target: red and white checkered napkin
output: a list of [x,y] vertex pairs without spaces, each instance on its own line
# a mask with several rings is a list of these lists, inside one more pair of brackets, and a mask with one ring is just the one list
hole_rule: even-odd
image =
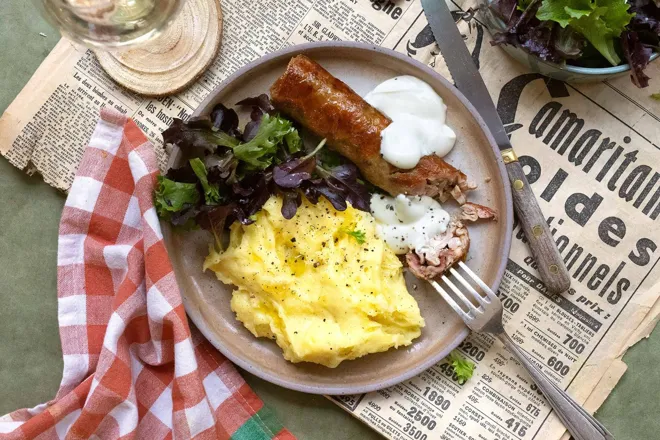
[[189,439],[294,439],[292,435],[279,424],[240,376],[231,363],[220,354],[194,329],[189,328],[181,298],[164,244],[152,196],[158,170],[154,150],[135,123],[116,113],[104,110],[84,156],[66,202],[61,221],[58,254],[58,315],[64,362],[63,379],[55,400],[32,409],[20,410],[0,418],[0,439],[120,439]]

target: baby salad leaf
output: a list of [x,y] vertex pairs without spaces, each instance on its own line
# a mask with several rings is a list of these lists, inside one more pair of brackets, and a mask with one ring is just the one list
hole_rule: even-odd
[[302,150],[303,144],[302,140],[299,134],[298,130],[294,129],[285,135],[284,139],[289,153],[294,154]]
[[316,165],[316,161],[314,157],[306,158],[295,159],[276,166],[273,169],[273,180],[279,187],[286,188],[297,188],[301,185],[303,181],[310,180],[315,169]]
[[269,113],[275,110],[273,106],[268,95],[266,94],[262,94],[258,96],[246,98],[236,103],[236,105],[243,106],[252,106],[258,108],[264,112]]
[[219,190],[218,186],[209,184],[207,177],[207,171],[204,163],[200,158],[196,158],[189,161],[192,168],[199,180],[201,184],[204,191],[205,201],[207,205],[211,205],[216,204],[220,201],[220,197]]
[[250,116],[250,121],[246,124],[242,138],[243,142],[248,142],[252,140],[257,134],[264,114],[266,113],[257,106],[253,106]]
[[296,130],[293,126],[292,122],[278,115],[274,116],[265,113],[262,119],[257,133],[251,140],[234,147],[233,148],[234,155],[240,160],[248,164],[256,169],[264,169],[269,167],[272,163],[278,149],[278,145],[284,141],[286,136]]
[[569,27],[563,28],[559,26],[555,26],[554,31],[556,37],[554,44],[555,56],[565,59],[577,59],[582,55],[586,45],[586,41],[583,36],[573,29]]
[[370,195],[366,187],[358,181],[358,169],[353,163],[347,163],[331,169],[331,177],[326,179],[327,183],[334,187],[338,187],[344,190],[346,199],[354,208],[368,212],[370,211]]
[[651,94],[650,97],[655,100],[660,101],[660,93],[653,93],[655,94]]
[[201,157],[206,153],[214,153],[218,146],[230,147],[234,147],[239,144],[239,140],[225,132],[221,131],[213,131],[213,127],[209,118],[197,119],[193,118],[187,123],[180,119],[174,119],[169,128],[162,133],[163,139],[166,144],[176,144],[181,150],[184,155],[189,158],[197,157]]
[[448,357],[449,362],[452,365],[457,376],[460,384],[463,384],[473,376],[475,365],[470,361],[464,358],[454,350],[450,354]]
[[652,37],[654,33],[655,35],[654,41],[657,43],[658,34],[660,34],[660,2],[655,2],[652,0],[628,0],[629,4],[631,5],[630,12],[634,14],[634,16],[629,26],[630,30],[641,32],[652,31],[647,33]]
[[624,0],[544,0],[536,14],[536,18],[542,21],[553,21],[559,23],[563,28],[570,26],[581,34],[614,66],[620,64],[621,60],[614,47],[614,39],[619,37],[633,17],[628,11],[630,5]]
[[300,191],[293,189],[287,189],[280,192],[283,201],[281,211],[282,215],[285,219],[289,220],[295,216],[297,209],[302,203],[302,199]]
[[[254,139],[257,135],[262,124],[264,115],[273,115],[275,110],[267,94],[261,94],[260,96],[243,99],[236,104],[242,106],[252,106],[251,121],[246,125],[243,137],[244,142],[248,142]],[[282,137],[289,153],[294,154],[302,149],[302,140],[299,135],[298,131],[294,128],[286,133]]]
[[212,123],[211,130],[216,132],[221,130],[235,137],[241,136],[238,130],[239,119],[237,114],[234,109],[229,109],[219,102],[213,109],[210,115],[210,119]]
[[648,87],[650,77],[645,74],[644,70],[648,64],[651,56],[653,52],[651,48],[644,45],[640,40],[638,32],[626,31],[622,36],[622,43],[624,55],[628,62],[631,68],[631,80],[638,88]]
[[156,207],[158,215],[162,218],[168,220],[171,218],[172,214],[188,208],[198,203],[200,199],[200,195],[196,183],[183,183],[174,181],[162,176],[158,176],[158,185],[154,193],[154,203]]

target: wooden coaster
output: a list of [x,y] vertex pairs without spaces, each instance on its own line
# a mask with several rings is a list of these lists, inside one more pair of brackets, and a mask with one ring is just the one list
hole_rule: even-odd
[[201,76],[214,60],[220,47],[222,32],[222,13],[219,0],[188,0],[174,22],[158,37],[136,47],[112,52],[94,51],[101,65],[111,78],[124,87],[139,94],[147,96],[167,96],[183,90]]

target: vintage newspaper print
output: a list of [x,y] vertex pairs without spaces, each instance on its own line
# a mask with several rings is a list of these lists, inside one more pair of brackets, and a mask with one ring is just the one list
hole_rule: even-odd
[[[651,333],[660,315],[659,288],[660,230],[654,223],[660,212],[660,169],[657,165],[660,133],[660,103],[649,98],[649,91],[636,89],[626,77],[598,84],[566,84],[531,73],[489,43],[489,35],[466,2],[457,4],[453,14],[478,65],[540,203],[572,278],[572,289],[560,296],[549,295],[539,280],[522,232],[515,224],[512,250],[499,294],[504,306],[506,330],[552,378],[593,412],[600,406],[626,369],[621,359],[627,347]],[[67,191],[101,106],[110,106],[131,116],[155,143],[163,166],[167,156],[159,134],[175,117],[187,119],[206,95],[228,75],[259,56],[286,46],[310,41],[352,40],[369,42],[399,51],[427,64],[451,80],[418,0],[266,0],[259,2],[224,0],[224,33],[221,53],[214,65],[193,87],[173,97],[147,100],[117,87],[100,69],[91,52],[62,40],[0,120],[0,152],[16,166],[42,175],[47,183]],[[464,385],[459,384],[449,363],[443,361],[411,380],[381,392],[333,399],[337,404],[391,439],[512,439],[559,440],[566,433],[522,368],[492,336],[473,334],[458,349],[477,365],[474,377]],[[650,66],[652,78],[660,78],[658,64]]]

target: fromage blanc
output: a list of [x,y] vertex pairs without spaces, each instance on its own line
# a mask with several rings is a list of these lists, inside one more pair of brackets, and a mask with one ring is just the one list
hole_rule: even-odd
[[381,136],[381,155],[389,163],[401,169],[413,169],[422,157],[433,154],[443,157],[450,152],[456,142],[456,133],[445,124],[447,107],[440,96],[425,82],[413,76],[399,76],[385,81],[365,96],[365,100],[392,120],[392,123],[383,130]]
[[371,210],[377,224],[376,232],[378,237],[385,241],[388,246],[397,254],[404,254],[412,250],[421,250],[433,238],[445,232],[451,217],[437,201],[427,196],[411,196],[399,195],[394,198],[379,194],[374,194],[371,199]]

